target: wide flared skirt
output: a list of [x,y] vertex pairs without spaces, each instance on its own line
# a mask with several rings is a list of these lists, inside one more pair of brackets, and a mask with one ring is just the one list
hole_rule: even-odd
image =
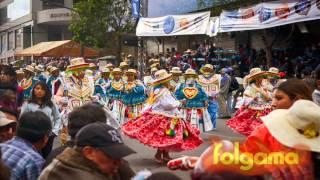
[[203,141],[200,137],[200,132],[197,128],[193,127],[187,122],[186,122],[181,119],[173,118],[158,114],[155,114],[150,111],[146,111],[140,116],[136,118],[129,121],[122,126],[122,130],[124,134],[132,138],[137,140],[143,144],[158,149],[177,152],[195,149],[197,147],[202,144]]
[[234,117],[227,121],[227,126],[231,128],[233,130],[243,135],[248,136],[249,136],[254,129],[262,123],[260,117],[264,116],[270,113],[272,109],[257,110],[246,108],[242,108],[238,110]]

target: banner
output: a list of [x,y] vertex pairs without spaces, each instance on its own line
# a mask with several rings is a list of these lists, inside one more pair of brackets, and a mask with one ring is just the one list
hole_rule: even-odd
[[170,36],[185,35],[206,34],[209,22],[210,16],[210,12],[203,12],[201,13],[190,14],[182,15],[173,15],[155,18],[141,18],[138,23],[136,31],[136,36]]
[[132,17],[135,18],[139,18],[140,16],[140,0],[132,0]]
[[219,30],[219,24],[220,22],[219,17],[211,17],[209,23],[207,31],[207,35],[211,37],[216,36]]
[[277,1],[257,4],[248,8],[240,9],[233,11],[224,11],[220,16],[220,23],[219,32],[223,32],[238,31],[246,30],[263,29],[278,26],[299,22],[320,19],[320,0],[289,0],[285,1]]

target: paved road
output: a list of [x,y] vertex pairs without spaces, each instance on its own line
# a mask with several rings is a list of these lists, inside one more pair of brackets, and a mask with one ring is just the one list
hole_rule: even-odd
[[[169,171],[165,165],[161,165],[157,163],[153,160],[154,155],[156,150],[143,145],[139,143],[135,140],[130,139],[123,135],[125,143],[136,151],[137,153],[129,156],[124,159],[128,160],[132,168],[137,172],[141,170],[147,169],[153,172],[165,171]],[[175,158],[180,157],[183,155],[199,156],[210,144],[210,138],[215,137],[219,137],[222,139],[226,139],[230,140],[239,141],[244,140],[244,136],[234,132],[225,126],[226,119],[217,119],[217,129],[213,131],[202,133],[201,136],[205,142],[201,146],[196,149],[192,151],[185,152],[179,153],[171,153],[171,157]],[[173,172],[184,180],[190,179],[190,172],[180,171]],[[59,146],[59,142],[55,141],[54,143],[54,147]]]
[[[156,150],[140,144],[136,141],[125,137],[124,138],[125,143],[135,150],[137,153],[129,156],[126,158],[129,162],[132,168],[137,172],[141,170],[147,169],[153,172],[165,171],[169,171],[165,165],[160,165],[156,163],[153,159]],[[210,144],[210,138],[216,136],[223,138],[221,139],[238,140],[244,140],[244,136],[239,134],[235,133],[231,130],[225,125],[225,119],[219,119],[217,123],[217,130],[206,133],[201,134],[201,136],[205,142],[198,148],[192,151],[185,152],[179,153],[171,153],[172,158],[176,158],[185,155],[199,156]],[[190,172],[178,171],[173,172],[184,180],[190,179]]]

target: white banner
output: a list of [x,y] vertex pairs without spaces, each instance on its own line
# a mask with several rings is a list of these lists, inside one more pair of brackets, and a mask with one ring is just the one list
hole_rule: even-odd
[[209,23],[207,30],[207,35],[211,37],[216,36],[219,30],[219,24],[220,22],[219,17],[211,17]]
[[220,23],[219,32],[223,32],[238,31],[246,30],[263,29],[278,26],[299,22],[320,19],[320,0],[283,0],[281,1],[277,1],[257,4],[248,8],[231,11],[224,11],[220,16]]
[[181,15],[177,15],[167,16],[155,18],[140,18],[137,26],[136,33],[137,36],[170,36],[185,35],[206,34],[209,22],[210,16],[210,12],[204,12],[200,13]]

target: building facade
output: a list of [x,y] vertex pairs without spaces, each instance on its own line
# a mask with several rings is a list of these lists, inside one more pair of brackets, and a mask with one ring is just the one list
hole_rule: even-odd
[[15,53],[38,43],[46,41],[54,41],[71,39],[72,34],[68,29],[68,25],[70,24],[72,17],[71,10],[67,8],[72,8],[73,4],[73,0],[49,0],[53,4],[48,5],[43,0],[0,0],[0,63],[10,63],[16,60],[14,56]]

